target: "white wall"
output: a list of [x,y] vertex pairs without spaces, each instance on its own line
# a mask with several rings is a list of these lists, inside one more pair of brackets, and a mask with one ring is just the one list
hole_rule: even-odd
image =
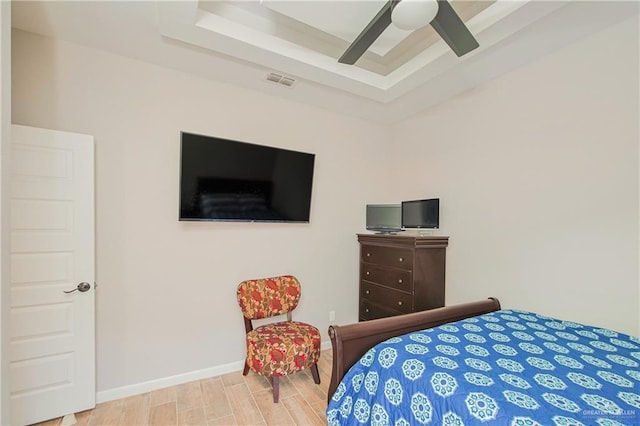
[[[388,128],[93,50],[15,31],[13,47],[13,115],[15,123],[92,134],[96,137],[98,389],[103,392],[132,384],[239,361],[244,357],[242,320],[235,302],[235,287],[242,279],[287,272],[297,274],[305,287],[298,317],[326,330],[328,309],[336,310],[339,324],[356,320],[358,249],[354,234],[364,229],[364,204],[440,196],[443,232],[451,236],[447,272],[447,303],[455,303],[496,295],[506,307],[529,309],[638,334],[638,24],[636,19],[573,45],[396,126]],[[311,225],[195,223],[177,222],[179,130],[215,135],[317,153]]]
[[441,197],[441,232],[450,236],[447,263],[447,304],[497,296],[506,308],[521,308],[639,335],[638,225],[639,59],[638,17],[634,18],[574,44],[395,126],[396,151],[413,155],[395,157],[398,182],[417,182],[402,189],[402,199]]
[[9,347],[10,331],[9,250],[9,217],[8,194],[9,158],[11,115],[11,2],[0,1],[0,236],[0,349],[0,424],[9,424]]
[[[358,248],[355,234],[364,230],[364,207],[383,180],[380,170],[390,135],[388,128],[273,97],[198,78],[185,74],[98,51],[15,31],[13,47],[13,113],[14,123],[95,135],[96,148],[97,330],[97,387],[101,391],[244,360],[244,325],[235,297],[236,285],[244,279],[288,273],[298,276],[304,288],[296,318],[319,326],[327,344],[328,310],[335,310],[338,323],[354,322],[357,318]],[[181,130],[316,153],[316,162],[310,224],[192,223],[178,222],[179,134]]]

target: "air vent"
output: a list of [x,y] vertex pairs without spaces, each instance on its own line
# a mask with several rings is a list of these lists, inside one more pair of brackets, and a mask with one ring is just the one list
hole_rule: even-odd
[[278,84],[283,77],[281,75],[273,73],[269,73],[267,76],[267,80]]
[[295,81],[294,79],[286,77],[284,77],[280,80],[280,84],[282,84],[288,87],[291,87]]
[[275,73],[270,73],[268,74],[267,75],[266,80],[277,84],[280,84],[287,87],[292,87],[295,82],[295,79],[288,77]]

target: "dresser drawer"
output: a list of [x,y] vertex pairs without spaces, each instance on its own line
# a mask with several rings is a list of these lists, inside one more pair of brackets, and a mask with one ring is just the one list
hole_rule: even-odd
[[361,300],[364,299],[386,308],[398,311],[402,313],[409,313],[413,311],[412,300],[412,295],[376,285],[361,281]]
[[363,263],[361,265],[361,276],[363,280],[382,285],[383,286],[392,288],[409,293],[413,293],[413,286],[412,271],[406,270],[391,269],[387,267],[379,266],[375,264]]
[[400,312],[380,306],[365,299],[362,299],[360,303],[360,308],[359,319],[362,321],[395,316],[403,314],[404,313]]
[[359,250],[359,317],[361,321],[410,313],[444,306],[445,284],[445,262],[448,237],[433,236],[358,234]]
[[363,262],[389,266],[402,269],[411,270],[413,266],[413,253],[411,249],[407,249],[392,247],[386,247],[371,245],[361,245],[361,258]]

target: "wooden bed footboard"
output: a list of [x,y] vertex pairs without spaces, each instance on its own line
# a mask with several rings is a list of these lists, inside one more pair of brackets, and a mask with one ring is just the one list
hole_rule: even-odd
[[501,305],[496,297],[480,301],[455,305],[424,311],[341,326],[337,325],[330,326],[328,331],[332,343],[333,353],[333,362],[331,380],[328,391],[328,399],[330,399],[344,376],[351,366],[355,363],[373,346],[392,337],[402,335],[410,332],[438,326],[447,323],[499,310]]

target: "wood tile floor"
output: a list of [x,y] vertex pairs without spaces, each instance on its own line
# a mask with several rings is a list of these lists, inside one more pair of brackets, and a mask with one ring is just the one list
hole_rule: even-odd
[[[280,379],[280,399],[278,404],[273,404],[272,389],[269,380],[252,372],[245,376],[239,371],[216,377],[205,379],[99,404],[94,409],[76,413],[77,425],[99,425],[103,426],[128,425],[284,425],[326,425],[325,415],[328,384],[330,380],[332,356],[331,350],[324,350],[318,364],[321,381],[320,385],[315,384],[308,369]],[[59,426],[63,418],[59,418],[38,424],[38,426]]]

